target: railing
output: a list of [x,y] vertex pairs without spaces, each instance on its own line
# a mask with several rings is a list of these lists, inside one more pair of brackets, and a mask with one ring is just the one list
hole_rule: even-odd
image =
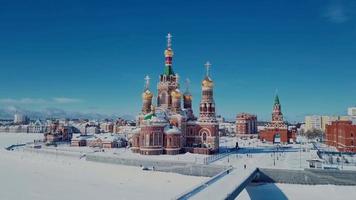
[[175,198],[173,199],[180,200],[185,200],[190,198],[207,187],[223,177],[231,172],[233,169],[234,168],[230,167],[229,168],[223,171],[216,175],[204,182],[196,186],[188,191],[185,192],[179,195]]
[[225,157],[230,155],[231,154],[237,150],[234,148],[228,148],[230,149],[225,149],[225,153],[221,153],[214,155],[209,156],[205,158],[204,159],[203,163],[206,165],[210,164]]
[[14,144],[16,145],[11,145],[5,148],[5,149],[9,151],[15,149],[13,148],[25,146],[27,144]]

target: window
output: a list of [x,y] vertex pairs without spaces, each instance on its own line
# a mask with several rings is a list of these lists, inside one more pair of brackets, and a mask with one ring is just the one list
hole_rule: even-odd
[[145,146],[149,146],[150,145],[149,141],[150,143],[150,138],[149,134],[146,134],[145,141]]
[[161,104],[166,104],[166,94],[164,91],[161,95]]
[[153,135],[150,135],[149,138],[150,138],[149,143],[151,145],[153,145]]
[[207,133],[205,132],[201,135],[203,135],[203,141],[206,142],[207,137]]

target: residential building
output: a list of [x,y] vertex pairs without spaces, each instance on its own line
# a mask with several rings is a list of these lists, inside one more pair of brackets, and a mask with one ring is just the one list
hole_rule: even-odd
[[237,115],[236,120],[236,133],[239,134],[255,134],[258,132],[257,127],[257,116],[255,115],[250,114],[246,113],[241,113]]

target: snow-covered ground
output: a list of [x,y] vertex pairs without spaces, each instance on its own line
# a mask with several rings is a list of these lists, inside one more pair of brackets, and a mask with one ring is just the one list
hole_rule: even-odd
[[241,192],[239,196],[235,199],[240,200],[295,200],[314,200],[318,199],[343,200],[347,200],[354,199],[356,195],[356,186],[347,186],[325,185],[305,185],[283,184],[275,184],[269,183],[267,184],[251,185]]
[[4,148],[14,144],[20,144],[28,142],[32,142],[35,140],[43,139],[43,134],[33,133],[4,133],[0,132],[0,148]]
[[273,144],[263,143],[256,139],[243,140],[235,138],[221,138],[222,146],[234,147],[236,142],[238,141],[240,149],[237,154],[232,154],[214,163],[214,164],[231,165],[241,170],[245,164],[247,168],[254,168],[258,167],[273,168],[296,169],[301,169],[308,168],[308,159],[313,159],[318,157],[315,150],[311,150],[313,145],[309,144],[303,144],[305,145],[295,144],[282,145],[277,152],[276,148]]
[[88,153],[93,153],[101,155],[116,156],[123,158],[145,159],[151,160],[170,161],[182,161],[195,163],[202,164],[207,156],[208,155],[194,154],[188,153],[176,155],[142,155],[137,153],[133,153],[130,149],[126,148],[122,148],[104,149],[105,152],[100,152],[98,151],[99,149],[88,147],[71,147],[68,145],[60,145],[57,147],[43,147],[45,148],[52,149],[56,149],[59,151],[68,151]]
[[[30,142],[43,138],[42,134],[8,133],[0,133],[0,199],[30,199],[52,199],[56,200],[69,199],[99,199],[103,198],[130,199],[171,199],[208,179],[204,177],[195,177],[163,172],[143,171],[139,168],[127,166],[106,164],[81,160],[76,157],[67,157],[50,154],[32,153],[21,148],[14,151],[7,151],[3,148],[15,144]],[[233,173],[219,181],[232,183],[228,178],[234,179],[233,174],[243,171],[250,171],[257,167],[275,168],[302,169],[308,167],[307,159],[317,158],[316,152],[309,144],[299,145],[295,144],[283,146],[283,151],[275,152],[275,145],[262,143],[256,139],[243,140],[235,138],[221,138],[221,147],[234,147],[237,141],[242,148],[236,155],[235,153],[213,163],[223,165],[230,165],[236,168]],[[319,198],[348,199],[356,194],[356,187],[352,186],[317,185],[263,184],[261,185],[251,185],[242,192],[237,199],[314,199]],[[207,155],[186,154],[171,156],[167,155],[153,156],[145,156],[133,153],[127,148],[107,150],[95,153],[142,159],[176,160],[200,163]],[[65,145],[59,145],[59,151],[94,152],[95,149],[86,147],[82,148],[72,147]],[[219,192],[219,185],[212,185],[205,191]],[[204,196],[204,190],[195,197]],[[237,177],[244,174],[236,174]],[[247,170],[243,169],[246,164]]]
[[139,168],[119,165],[115,165],[86,161],[73,158],[26,152],[21,149],[13,151],[6,151],[3,147],[16,143],[30,142],[37,138],[38,135],[19,134],[11,135],[14,133],[4,134],[0,133],[1,148],[0,151],[0,186],[1,190],[0,195],[1,200],[6,200],[15,199],[20,200],[24,199],[28,200],[37,199],[50,200],[76,199],[170,199],[207,179],[204,177],[197,177],[168,173],[148,171],[144,171]]

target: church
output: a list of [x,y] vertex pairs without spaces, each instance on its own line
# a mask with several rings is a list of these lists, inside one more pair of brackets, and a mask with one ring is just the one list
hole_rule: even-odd
[[173,69],[173,62],[172,37],[170,33],[167,36],[167,46],[164,52],[165,60],[164,72],[159,77],[159,81],[157,85],[157,95],[156,97],[150,89],[150,78],[146,76],[144,90],[142,94],[142,108],[141,112],[137,117],[137,123],[139,127],[133,135],[131,139],[131,151],[145,155],[153,155],[166,154],[173,155],[188,152],[202,154],[213,154],[219,151],[219,135],[218,124],[215,112],[215,102],[213,96],[213,91],[214,83],[209,73],[211,65],[208,61],[205,65],[206,67],[206,74],[201,83],[201,96],[199,117],[195,117],[192,107],[192,96],[189,90],[189,81],[185,82],[187,86],[185,91],[181,93],[180,86],[180,77]]

